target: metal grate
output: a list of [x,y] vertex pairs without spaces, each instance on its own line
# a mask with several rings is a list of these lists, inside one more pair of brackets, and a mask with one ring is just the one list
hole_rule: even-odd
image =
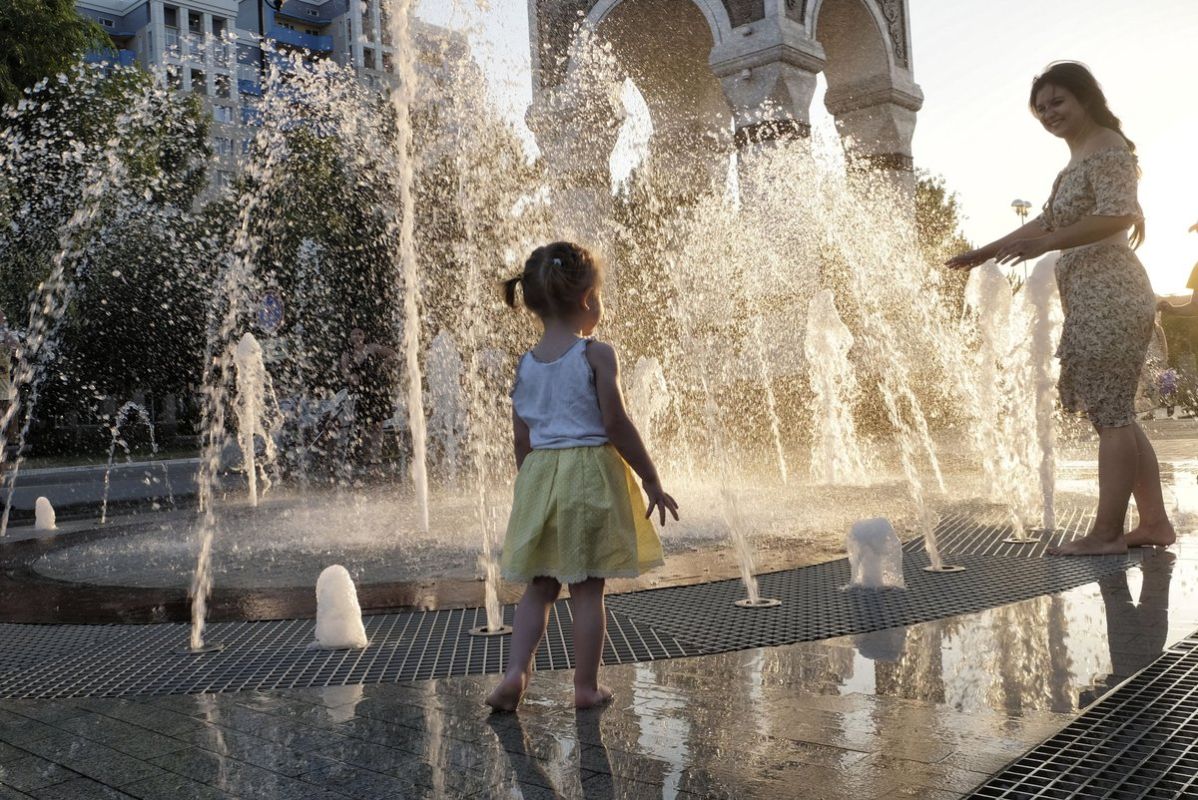
[[[1003,541],[1014,532],[1008,519],[1000,510],[992,509],[980,514],[951,514],[943,517],[935,530],[942,556],[968,555],[1007,556],[1038,559],[1044,556],[1048,547],[1061,544],[1090,529],[1094,516],[1093,512],[1074,508],[1061,511],[1056,520],[1056,529],[1049,533],[1033,531],[1027,535],[1040,539],[1036,544],[1014,544]],[[904,544],[904,550],[910,553],[924,551],[922,538],[915,538]]]
[[1128,799],[1198,797],[1198,634],[1174,647],[1051,738],[1026,754],[975,790],[969,797],[989,800],[1091,798]]
[[[694,644],[707,653],[816,640],[870,632],[983,610],[1093,582],[1138,562],[1139,554],[1089,558],[1035,558],[953,553],[951,561],[968,569],[960,574],[932,574],[922,570],[930,561],[922,549],[913,549],[903,559],[907,590],[859,591],[844,589],[851,577],[847,560],[838,560],[801,569],[758,576],[761,596],[781,600],[780,606],[748,611],[732,605],[746,594],[740,581],[667,588],[609,597],[608,606],[638,619],[651,620],[655,630]],[[977,548],[990,549],[994,542],[978,538]],[[1001,539],[1007,535],[1006,529],[997,529],[992,535]]]
[[[0,697],[64,697],[213,692],[410,681],[458,675],[501,672],[507,657],[508,637],[471,637],[467,631],[486,622],[482,609],[454,610],[375,615],[364,618],[370,645],[362,650],[324,650],[308,647],[314,638],[314,620],[218,623],[208,626],[206,639],[225,645],[223,652],[199,655],[178,652],[188,644],[189,628],[183,624],[131,626],[48,626],[0,625],[0,637],[6,649],[19,650],[26,658],[0,664]],[[617,664],[683,656],[696,652],[616,612],[609,611],[604,663]],[[552,609],[549,629],[536,658],[536,669],[572,668],[570,611],[568,603],[560,600]],[[98,637],[86,638],[90,630],[102,632]],[[509,624],[513,607],[504,608]]]
[[[218,692],[407,681],[501,671],[507,659],[507,637],[473,638],[466,632],[486,622],[481,608],[371,615],[364,620],[371,645],[360,651],[328,651],[308,648],[314,637],[314,620],[213,623],[205,638],[226,645],[222,652],[198,656],[178,652],[187,644],[188,626],[179,624],[81,626],[0,624],[0,697],[65,697]],[[762,595],[783,600],[778,608],[742,609],[732,605],[745,594],[740,581],[734,580],[609,596],[604,664],[621,664],[815,640],[875,631],[976,611],[1092,582],[1134,564],[1138,556],[1075,559],[1027,558],[1034,549],[1022,544],[1014,555],[996,552],[1008,531],[1003,525],[978,524],[959,514],[940,525],[944,553],[969,571],[954,575],[932,575],[921,570],[929,561],[919,542],[909,543],[905,556],[907,591],[860,592],[843,590],[850,577],[847,559],[759,576]],[[552,609],[549,629],[536,657],[536,669],[572,668],[570,604],[560,600]],[[1088,518],[1076,514],[1068,529],[1082,530]],[[505,620],[510,624],[514,607],[504,607]]]

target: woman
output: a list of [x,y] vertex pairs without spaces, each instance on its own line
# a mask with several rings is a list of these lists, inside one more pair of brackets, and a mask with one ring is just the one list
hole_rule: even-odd
[[[992,258],[1002,265],[1032,259],[1054,250],[1062,250],[1056,271],[1065,320],[1057,355],[1061,363],[1059,390],[1065,409],[1087,414],[1099,436],[1099,503],[1094,526],[1087,535],[1049,551],[1058,555],[1099,555],[1125,552],[1129,546],[1167,546],[1176,539],[1164,505],[1156,454],[1135,419],[1134,398],[1153,330],[1156,302],[1146,272],[1132,250],[1144,239],[1144,222],[1135,191],[1138,173],[1133,142],[1125,136],[1094,76],[1079,62],[1056,62],[1034,80],[1028,104],[1046,131],[1066,141],[1072,158],[1057,177],[1043,213],[1033,221],[981,248],[960,254],[945,263],[951,268],[970,269]],[[1140,525],[1124,536],[1125,513],[1133,493],[1139,510]]]

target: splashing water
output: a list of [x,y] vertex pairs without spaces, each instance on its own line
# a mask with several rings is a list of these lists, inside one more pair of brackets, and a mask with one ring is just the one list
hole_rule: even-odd
[[669,389],[660,361],[656,357],[647,356],[639,358],[631,374],[628,383],[627,394],[629,415],[636,425],[647,451],[653,454],[657,440],[657,432],[670,408],[671,404]]
[[842,485],[863,485],[867,480],[866,459],[862,452],[852,412],[852,402],[858,391],[855,369],[848,356],[855,342],[852,333],[838,315],[832,290],[824,289],[815,294],[808,307],[806,336],[803,344],[814,399],[811,405],[813,436],[811,468],[812,478],[818,483]]
[[1026,304],[1030,330],[1028,340],[1029,362],[1032,366],[1030,385],[1034,398],[1036,437],[1039,453],[1038,472],[1042,503],[1042,526],[1045,531],[1055,530],[1055,509],[1054,500],[1056,464],[1054,411],[1055,407],[1056,365],[1054,358],[1056,334],[1061,321],[1055,273],[1056,257],[1049,257],[1038,262],[1024,288],[1024,300]]
[[407,404],[412,445],[411,471],[419,510],[420,530],[427,533],[429,527],[429,491],[426,458],[426,425],[420,364],[420,276],[414,242],[415,206],[412,193],[413,179],[411,107],[415,99],[418,78],[415,70],[413,41],[410,31],[412,0],[398,0],[389,16],[399,87],[390,93],[397,118],[397,138],[400,229],[399,234],[399,257],[402,269],[403,291],[403,340],[408,381]]
[[751,327],[752,348],[760,375],[762,390],[765,397],[770,430],[777,460],[779,475],[783,484],[788,483],[788,469],[780,427],[780,422],[774,390],[774,381],[761,336],[761,323],[758,319]]
[[[264,421],[266,415],[269,377],[264,364],[261,346],[253,335],[247,332],[241,338],[234,353],[233,359],[236,375],[237,395],[234,408],[238,426],[238,438],[248,485],[250,505],[257,507],[259,500],[259,479],[262,483],[262,494],[269,490],[271,483],[265,470],[275,459],[275,441]],[[264,462],[258,463],[255,443],[259,438],[264,444]]]
[[462,395],[463,363],[454,339],[448,331],[442,330],[434,338],[425,357],[430,412],[429,417],[429,441],[439,452],[443,474],[450,484],[455,484],[459,476],[459,450],[467,435],[466,422],[467,411]]
[[[127,464],[132,462],[131,453],[127,442],[122,434],[131,416],[134,416],[147,427],[152,460],[157,457],[158,449],[152,421],[147,409],[138,403],[130,401],[123,405],[116,414],[111,425],[111,438],[108,451],[103,490],[100,523],[105,524],[107,520],[107,511],[112,470],[114,463],[116,446],[120,445],[124,452]],[[164,484],[167,490],[169,503],[174,507],[174,497],[167,467],[163,463],[162,468]]]

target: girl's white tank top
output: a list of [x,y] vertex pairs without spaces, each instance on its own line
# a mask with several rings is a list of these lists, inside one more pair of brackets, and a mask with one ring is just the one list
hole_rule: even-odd
[[529,426],[532,449],[561,449],[573,447],[600,446],[608,442],[596,391],[594,373],[586,357],[587,339],[580,339],[556,360],[548,362],[538,361],[531,351],[525,353],[518,364],[515,384],[512,391],[512,400],[515,414]]

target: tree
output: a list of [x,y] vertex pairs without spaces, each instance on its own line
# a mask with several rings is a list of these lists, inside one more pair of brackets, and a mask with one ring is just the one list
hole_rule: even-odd
[[[46,371],[36,417],[43,421],[57,414],[93,409],[99,395],[126,399],[138,391],[154,393],[178,392],[200,369],[208,276],[216,257],[203,246],[209,237],[192,207],[206,180],[208,116],[195,98],[167,91],[142,70],[78,65],[69,74],[35,87],[28,101],[7,112],[7,125],[0,133],[0,277],[0,301],[15,325],[42,316],[38,305],[29,317],[30,300],[49,291],[64,314],[48,326],[58,333],[35,357]],[[59,262],[67,279],[62,287],[41,288]]]
[[66,72],[87,50],[103,50],[111,47],[109,38],[96,23],[77,14],[74,0],[5,0],[0,6],[0,87],[0,106],[15,104],[24,90],[32,87],[42,80]]
[[[916,177],[916,229],[919,245],[926,259],[937,265],[953,255],[974,248],[972,244],[960,230],[962,216],[959,201],[955,192],[949,192],[943,177],[919,170]],[[944,278],[944,299],[956,304],[962,299],[968,276],[967,271],[952,271]]]

